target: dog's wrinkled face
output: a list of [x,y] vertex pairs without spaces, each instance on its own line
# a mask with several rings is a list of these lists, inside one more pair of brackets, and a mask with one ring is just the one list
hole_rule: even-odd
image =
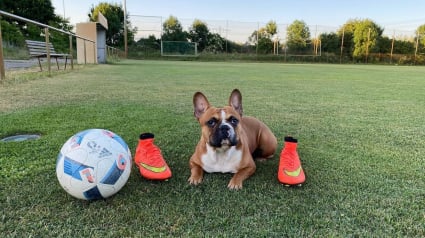
[[229,106],[225,106],[221,108],[212,107],[205,96],[199,92],[194,96],[194,113],[200,124],[202,129],[202,136],[210,146],[219,149],[225,150],[230,147],[238,145],[239,141],[238,132],[240,126],[241,114],[237,107],[234,106],[240,106],[240,95],[239,91],[231,93],[234,97],[231,96],[229,100]]
[[208,143],[213,147],[219,148],[221,147],[225,148],[237,145],[238,141],[237,133],[234,131],[236,130],[240,120],[237,115],[234,114],[233,110],[229,106],[224,108],[212,108],[212,114],[205,114],[209,117],[202,118],[202,122],[205,126],[208,131],[209,137]]

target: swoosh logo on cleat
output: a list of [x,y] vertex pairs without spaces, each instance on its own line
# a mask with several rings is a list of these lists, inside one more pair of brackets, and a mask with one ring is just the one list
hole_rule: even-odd
[[299,168],[294,171],[290,171],[286,170],[282,171],[289,176],[294,177],[296,177],[300,175],[302,169],[301,166]]
[[160,173],[165,171],[166,169],[166,167],[165,166],[161,167],[157,167],[146,165],[148,164],[140,163],[140,165],[146,169],[156,173]]

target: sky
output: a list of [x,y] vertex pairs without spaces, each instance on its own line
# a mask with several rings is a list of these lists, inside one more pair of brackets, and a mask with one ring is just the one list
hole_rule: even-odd
[[[264,25],[271,20],[281,24],[289,24],[296,20],[302,20],[308,25],[318,25],[326,27],[338,28],[351,19],[371,19],[386,30],[413,31],[419,26],[425,23],[425,0],[321,0],[269,0],[265,1],[237,0],[212,0],[208,1],[196,0],[157,0],[153,1],[135,0],[126,0],[126,6],[132,22],[131,15],[146,16],[159,16],[163,20],[172,15],[180,20],[189,19],[199,19],[205,21],[231,21],[256,23]],[[91,7],[103,2],[123,4],[125,0],[51,0],[57,15],[64,16],[73,24],[88,21],[88,13]],[[133,25],[138,25],[137,21],[142,19],[137,17]]]

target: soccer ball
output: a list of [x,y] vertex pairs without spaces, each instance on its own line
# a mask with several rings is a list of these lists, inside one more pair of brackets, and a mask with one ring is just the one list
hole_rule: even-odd
[[66,192],[77,198],[87,200],[101,199],[109,197],[118,192],[126,183],[130,175],[132,162],[131,153],[125,141],[118,135],[110,131],[102,129],[89,129],[80,132],[68,139],[62,147],[58,156],[56,164],[56,173],[60,184]]

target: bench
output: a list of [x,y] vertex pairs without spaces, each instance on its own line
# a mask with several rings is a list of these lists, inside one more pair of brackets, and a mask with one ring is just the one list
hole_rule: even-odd
[[[25,40],[26,44],[29,51],[30,56],[38,59],[40,70],[43,71],[40,58],[47,58],[48,54],[47,53],[46,43],[41,41],[39,41]],[[59,67],[58,58],[62,58],[65,59],[65,64],[64,69],[66,69],[67,61],[71,56],[70,54],[66,54],[56,53],[52,43],[49,43],[49,50],[50,56],[51,58],[55,58],[58,70],[59,70]]]

